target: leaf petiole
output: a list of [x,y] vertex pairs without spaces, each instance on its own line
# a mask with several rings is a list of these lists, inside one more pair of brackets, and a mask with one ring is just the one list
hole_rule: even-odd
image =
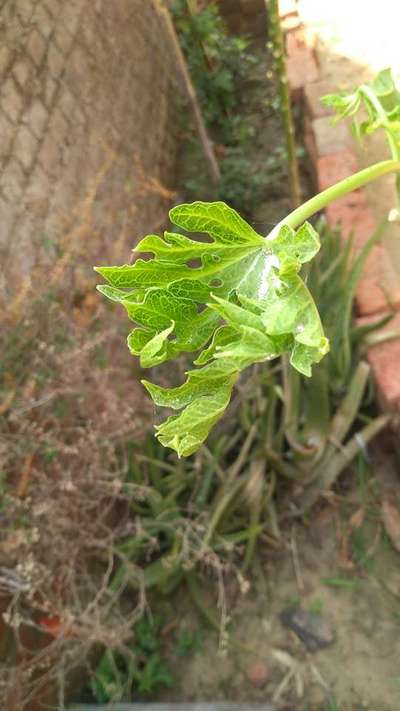
[[304,203],[293,211],[268,234],[267,239],[274,239],[283,225],[287,225],[292,228],[295,229],[305,221],[315,214],[329,205],[335,200],[365,185],[386,174],[400,172],[400,161],[394,160],[386,160],[368,167],[346,178],[321,192]]

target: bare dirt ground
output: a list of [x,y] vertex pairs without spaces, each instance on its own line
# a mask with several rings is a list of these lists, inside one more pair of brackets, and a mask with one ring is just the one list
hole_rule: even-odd
[[[222,637],[205,625],[203,617],[191,602],[185,590],[164,608],[167,624],[172,623],[174,638],[189,628],[202,642],[183,657],[168,653],[175,646],[166,638],[166,655],[176,681],[174,687],[162,696],[162,700],[208,701],[223,700],[266,702],[274,701],[278,711],[395,711],[400,708],[400,578],[399,555],[393,547],[382,523],[382,498],[385,494],[384,482],[391,465],[379,458],[368,470],[361,463],[348,477],[343,492],[312,514],[308,522],[290,527],[282,533],[282,541],[274,551],[266,540],[261,546],[256,564],[246,578],[251,586],[245,596],[228,583],[223,601],[231,621]],[[328,646],[311,653],[295,633],[282,624],[280,614],[293,606],[321,617],[321,624],[329,627],[333,642]],[[216,615],[218,603],[208,592],[203,592],[203,603]]]

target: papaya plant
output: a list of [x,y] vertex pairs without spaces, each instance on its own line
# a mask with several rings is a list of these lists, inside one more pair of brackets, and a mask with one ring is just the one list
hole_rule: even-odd
[[[361,141],[365,136],[370,135],[380,127],[385,131],[388,142],[393,158],[400,158],[400,93],[396,87],[390,68],[380,72],[374,81],[369,84],[364,84],[349,93],[331,94],[323,97],[322,102],[336,111],[337,115],[335,122],[347,118],[353,118],[352,126],[355,136]],[[357,114],[362,107],[366,110],[367,116],[361,121],[357,120]]]
[[[177,387],[166,388],[146,380],[142,381],[156,405],[179,411],[156,427],[158,440],[182,456],[188,456],[199,448],[228,406],[234,386],[243,370],[256,363],[265,363],[286,353],[292,367],[304,376],[311,376],[313,364],[318,363],[329,350],[318,311],[301,273],[302,266],[311,261],[321,248],[319,234],[307,220],[335,200],[385,174],[400,171],[400,137],[397,127],[400,104],[393,105],[398,98],[390,72],[386,70],[368,87],[369,95],[376,98],[368,103],[370,131],[377,125],[384,126],[394,159],[380,162],[354,174],[318,194],[295,209],[265,237],[257,233],[238,213],[223,202],[204,203],[199,201],[174,207],[169,213],[172,224],[195,236],[166,231],[163,237],[148,234],[133,251],[139,255],[149,255],[129,265],[95,267],[109,284],[98,286],[99,291],[113,301],[123,305],[136,326],[127,338],[131,354],[139,357],[142,368],[150,368],[174,359],[183,353],[196,355],[185,382]],[[341,95],[324,100],[339,109],[342,115],[354,114],[360,105]]]
[[[361,144],[365,137],[372,134],[378,129],[382,129],[385,133],[388,145],[393,159],[399,161],[400,157],[400,95],[393,78],[391,70],[388,68],[381,71],[371,84],[363,84],[352,92],[327,95],[322,100],[325,105],[334,109],[337,114],[335,122],[348,118],[352,118],[352,128],[355,136]],[[396,175],[396,188],[399,202],[400,196],[400,174]],[[359,121],[357,115],[363,107],[368,116]]]

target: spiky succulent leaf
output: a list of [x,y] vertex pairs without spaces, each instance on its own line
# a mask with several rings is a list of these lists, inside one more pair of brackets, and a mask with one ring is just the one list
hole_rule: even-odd
[[317,310],[307,288],[298,273],[302,264],[309,261],[320,250],[319,236],[308,222],[296,231],[284,224],[269,240],[262,237],[232,209],[222,202],[209,203],[195,202],[174,207],[170,213],[171,222],[185,230],[209,235],[208,240],[167,232],[161,237],[149,235],[137,245],[135,252],[152,256],[121,267],[98,267],[98,271],[109,283],[98,287],[105,296],[123,305],[136,326],[127,339],[131,353],[139,356],[142,367],[150,367],[176,357],[179,353],[201,351],[193,362],[197,367],[188,371],[186,383],[174,388],[164,388],[144,380],[144,385],[157,405],[179,411],[156,428],[159,442],[176,450],[181,457],[196,451],[227,407],[235,383],[241,371],[254,363],[267,361],[288,352],[293,366],[302,373],[310,376],[312,364],[319,361],[328,350]]

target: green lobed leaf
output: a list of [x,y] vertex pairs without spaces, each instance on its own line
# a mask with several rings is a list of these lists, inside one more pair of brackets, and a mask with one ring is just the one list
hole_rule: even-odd
[[349,94],[332,94],[322,97],[321,101],[324,105],[332,108],[336,111],[337,115],[336,121],[354,115],[358,110],[361,104],[361,99],[357,91]]
[[380,72],[372,82],[362,85],[350,93],[331,94],[322,98],[322,103],[334,109],[337,115],[335,121],[356,115],[360,108],[365,107],[368,116],[367,120],[359,121],[353,118],[353,131],[360,143],[365,135],[369,135],[382,126],[400,154],[400,93],[397,88],[390,68],[386,68]]
[[176,450],[179,456],[187,456],[197,450],[228,406],[233,388],[241,372],[254,363],[265,362],[287,352],[293,366],[307,376],[311,375],[312,364],[318,362],[329,349],[314,302],[299,274],[300,266],[314,257],[320,246],[318,234],[308,222],[296,231],[284,224],[267,239],[260,235],[232,209],[222,202],[208,203],[196,202],[175,207],[170,212],[171,221],[185,230],[208,234],[208,240],[165,231],[163,238],[151,234],[138,243],[135,252],[149,257],[121,267],[100,267],[96,270],[109,282],[97,288],[108,298],[122,304],[137,327],[128,335],[128,344],[132,353],[139,356],[142,367],[153,367],[184,352],[200,351],[194,361],[195,368],[187,372],[187,381],[178,387],[164,388],[148,381],[142,381],[156,405],[180,411],[157,426],[157,436],[161,443]]

